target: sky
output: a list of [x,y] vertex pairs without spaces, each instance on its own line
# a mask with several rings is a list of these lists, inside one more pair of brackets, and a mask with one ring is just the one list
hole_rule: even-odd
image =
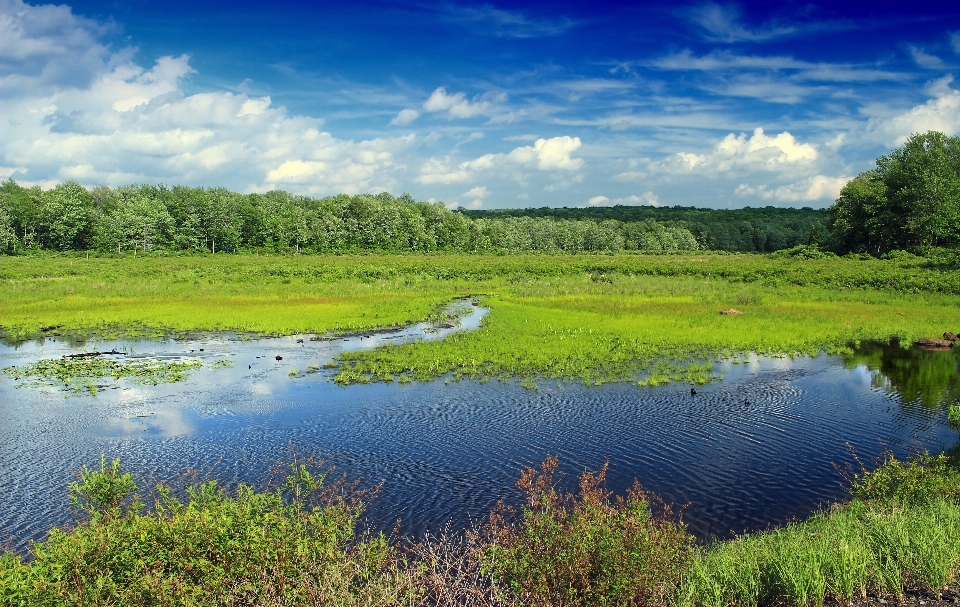
[[258,192],[280,189],[309,196],[387,192],[469,208],[649,205],[730,208],[766,206],[822,208],[831,205],[843,185],[914,133],[935,130],[960,135],[960,2],[647,2],[507,2],[329,1],[77,0],[68,4],[35,4],[18,0],[0,0],[0,178],[48,188],[67,179],[87,185],[179,184]]

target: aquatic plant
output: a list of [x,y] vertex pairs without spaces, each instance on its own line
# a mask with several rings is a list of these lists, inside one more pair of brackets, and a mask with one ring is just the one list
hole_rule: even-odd
[[[153,385],[183,381],[187,378],[189,370],[201,368],[204,363],[195,357],[172,361],[145,358],[123,359],[106,358],[99,356],[76,356],[53,359],[44,359],[28,365],[5,367],[0,372],[11,378],[30,380],[17,385],[35,387],[59,387],[75,392],[86,390],[94,394],[99,386],[95,380],[110,378],[114,381],[126,378],[138,384]],[[213,368],[220,368],[232,365],[214,363]]]

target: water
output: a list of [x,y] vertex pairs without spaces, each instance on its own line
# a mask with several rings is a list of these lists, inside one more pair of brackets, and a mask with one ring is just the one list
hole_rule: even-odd
[[[183,341],[99,342],[84,349],[123,350],[142,357],[232,359],[234,368],[196,370],[185,382],[144,387],[123,381],[93,396],[70,394],[54,388],[16,388],[18,381],[0,377],[0,538],[19,550],[72,518],[65,488],[80,465],[97,463],[101,453],[120,458],[144,486],[195,469],[228,485],[241,481],[263,484],[274,467],[296,455],[320,457],[367,486],[382,482],[379,496],[366,511],[370,527],[391,530],[399,517],[402,531],[414,534],[449,523],[458,528],[483,519],[498,500],[517,502],[515,484],[520,468],[537,464],[548,454],[558,455],[569,482],[584,469],[597,469],[609,460],[609,488],[622,493],[636,479],[674,504],[689,504],[683,516],[698,537],[727,536],[804,517],[825,503],[843,497],[842,479],[832,464],[850,461],[849,443],[867,463],[889,448],[901,456],[920,449],[938,450],[955,444],[958,434],[946,425],[946,406],[960,397],[960,357],[957,352],[925,352],[869,343],[853,357],[751,358],[744,364],[721,363],[724,379],[691,393],[688,385],[640,389],[629,384],[592,387],[541,382],[537,391],[513,383],[461,381],[338,387],[323,366],[337,351],[413,339],[433,339],[478,325],[486,310],[473,308],[457,327],[434,331],[424,324],[385,334],[312,341],[308,335],[249,341],[206,335]],[[81,351],[85,348],[50,339],[0,348],[0,368]],[[319,373],[303,374],[309,364],[321,366]]]

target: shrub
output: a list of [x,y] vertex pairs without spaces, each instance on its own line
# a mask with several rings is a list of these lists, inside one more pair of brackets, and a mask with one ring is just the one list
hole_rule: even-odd
[[[484,558],[484,569],[518,598],[523,605],[631,605],[666,604],[674,595],[686,567],[692,543],[683,523],[673,521],[670,509],[635,483],[626,496],[613,499],[604,486],[607,466],[597,473],[585,472],[579,479],[579,491],[575,494],[559,492],[554,481],[558,460],[548,457],[538,469],[527,468],[518,483],[527,500],[517,521],[515,511],[502,506],[492,513],[486,530],[488,545]],[[662,514],[654,515],[651,511],[652,504],[662,508]]]

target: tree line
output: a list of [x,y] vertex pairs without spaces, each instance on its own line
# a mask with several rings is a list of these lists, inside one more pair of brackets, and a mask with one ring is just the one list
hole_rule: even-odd
[[936,248],[960,249],[960,138],[933,131],[911,136],[903,146],[877,159],[876,167],[847,182],[833,206],[825,210],[765,207],[721,210],[686,207],[544,208],[452,211],[440,203],[417,202],[409,194],[341,195],[317,199],[278,191],[242,195],[225,189],[134,185],[116,188],[100,187],[88,190],[76,182],[65,182],[45,191],[38,187],[24,188],[10,180],[0,183],[0,253],[13,254],[33,249],[118,251],[185,250],[230,252],[256,249],[340,253],[359,251],[419,252],[623,251],[671,252],[704,249],[737,252],[771,252],[809,244],[832,252],[880,255],[901,249],[922,254]]
[[446,208],[442,203],[416,202],[409,194],[341,195],[318,199],[276,191],[259,194],[241,194],[224,189],[135,185],[116,188],[100,187],[88,190],[76,182],[64,182],[50,189],[25,188],[9,180],[0,184],[0,251],[11,255],[32,250],[141,252],[157,250],[206,251],[211,253],[262,250],[285,252],[343,253],[365,251],[400,252],[454,251],[459,252],[586,251],[633,251],[663,252],[696,250],[700,246],[693,233],[683,227],[663,224],[652,219],[633,221],[510,217],[475,219]]
[[825,226],[830,218],[826,209],[762,207],[727,210],[687,207],[619,206],[576,208],[550,208],[479,210],[463,210],[464,215],[476,219],[495,219],[511,217],[526,217],[596,221],[615,220],[623,222],[655,221],[664,225],[686,229],[693,234],[703,249],[737,252],[770,252],[802,245],[822,244],[826,237]]

